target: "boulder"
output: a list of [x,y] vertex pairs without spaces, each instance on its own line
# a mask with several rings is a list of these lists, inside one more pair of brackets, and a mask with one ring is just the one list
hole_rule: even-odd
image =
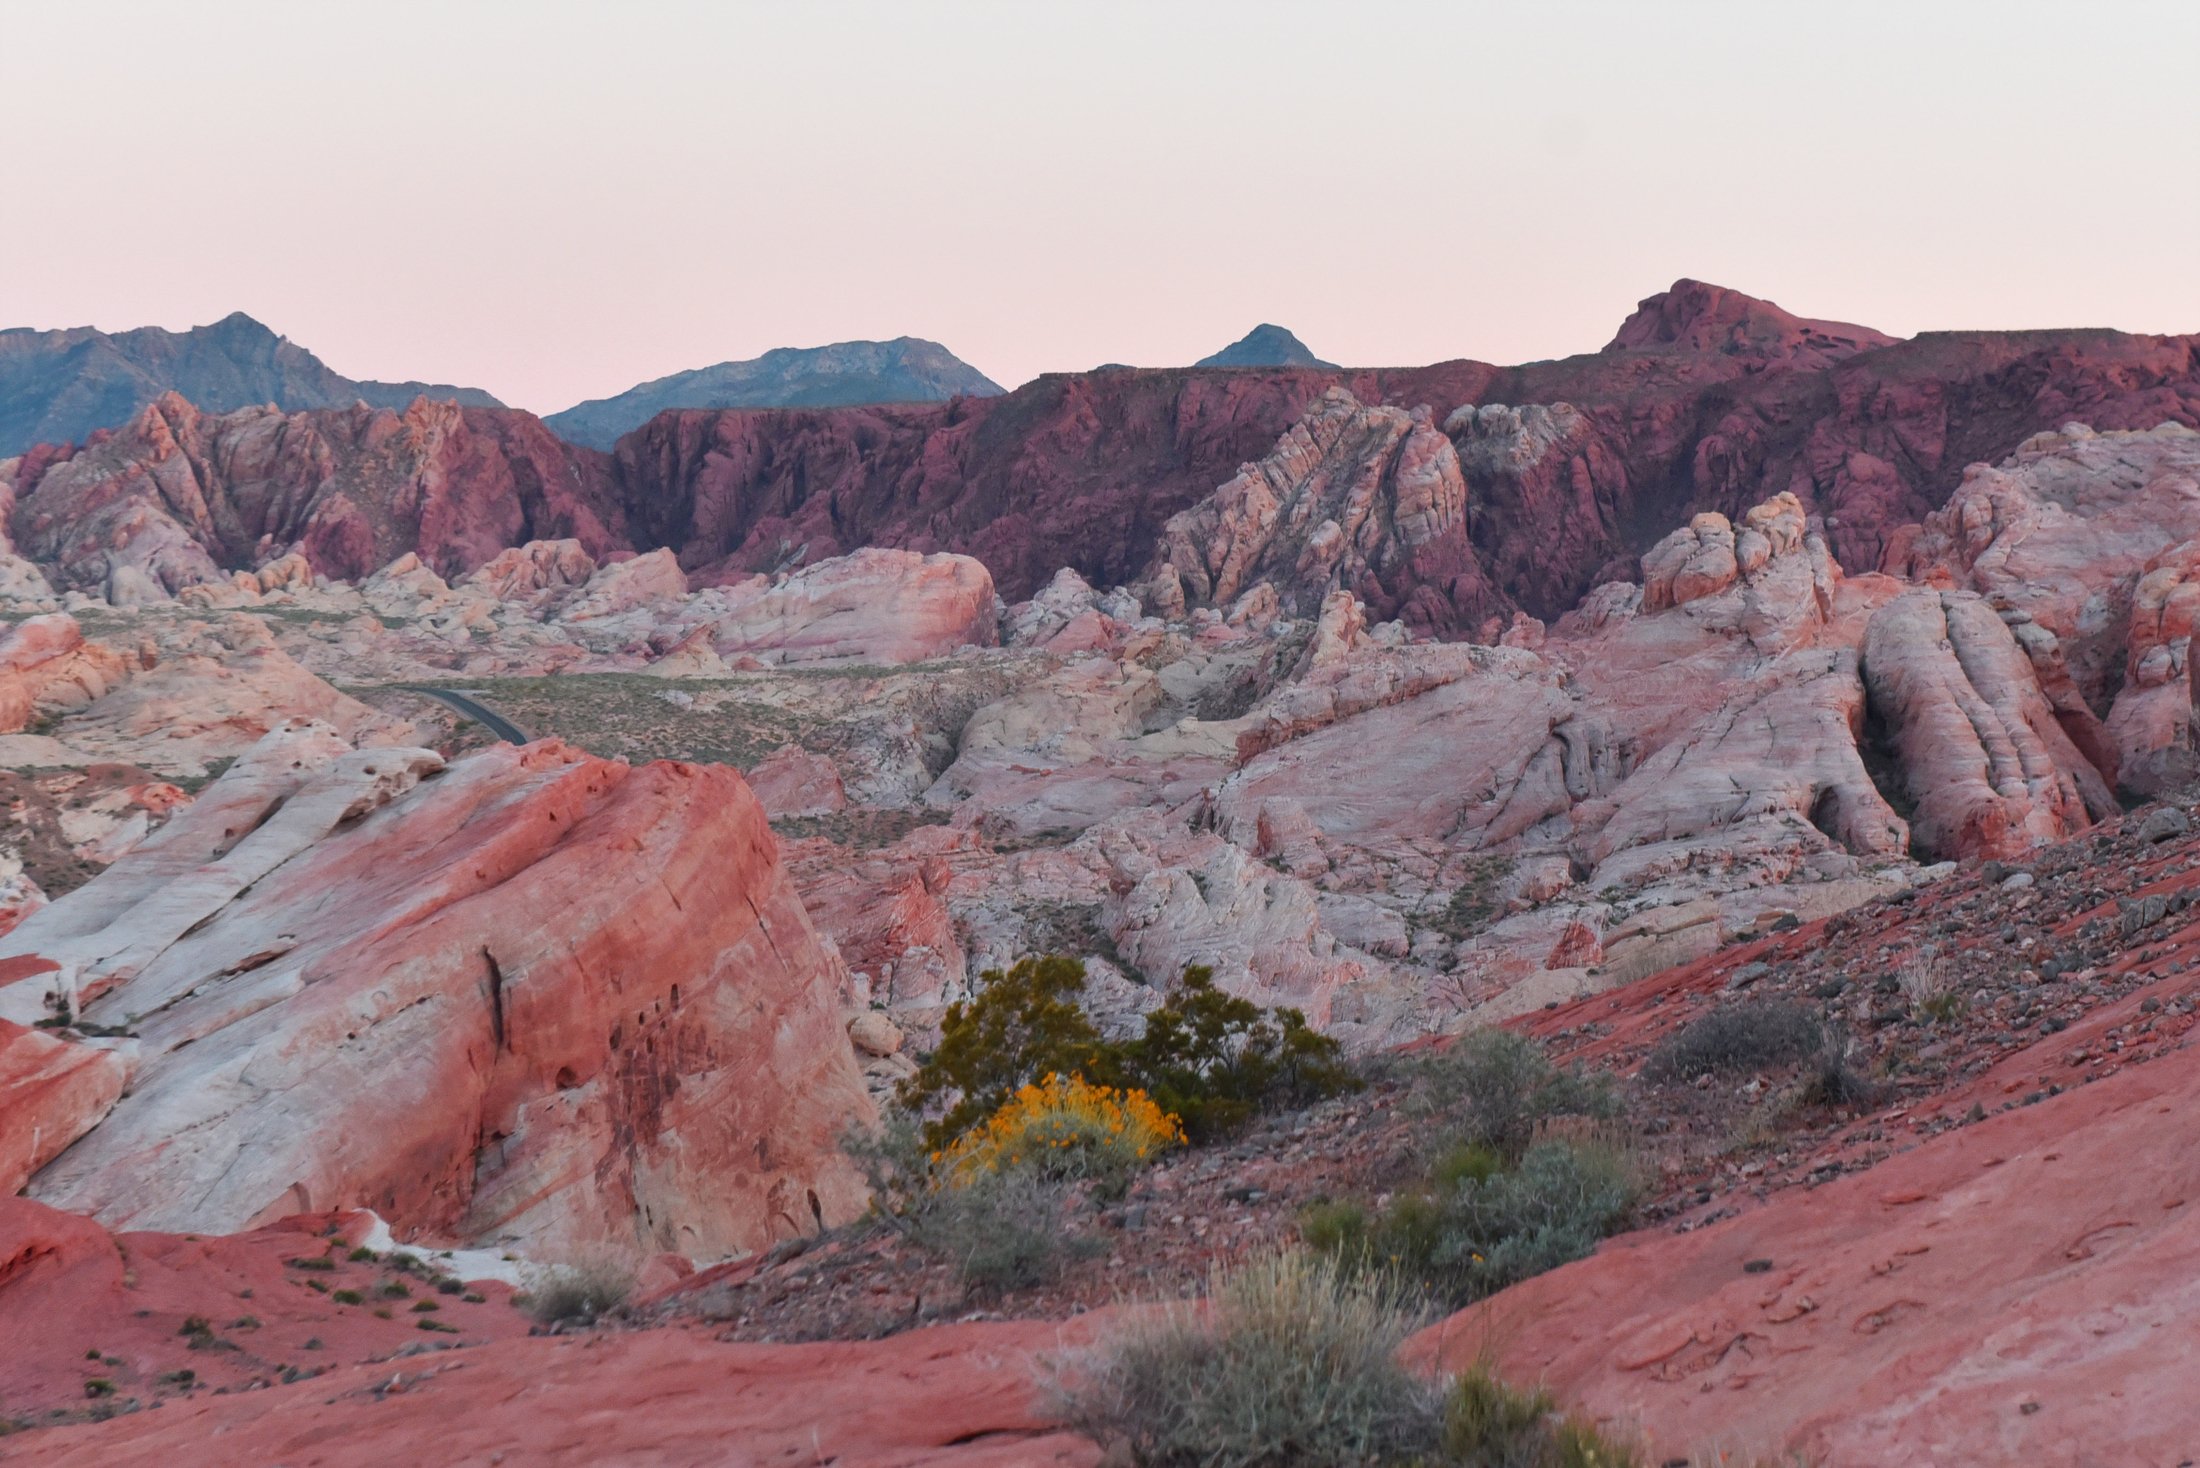
[[778,663],[849,659],[896,663],[940,657],[968,645],[990,646],[998,640],[997,600],[986,568],[968,556],[867,549],[805,567],[779,578],[756,577],[699,595],[693,610],[711,619],[713,647],[723,658],[747,655]]

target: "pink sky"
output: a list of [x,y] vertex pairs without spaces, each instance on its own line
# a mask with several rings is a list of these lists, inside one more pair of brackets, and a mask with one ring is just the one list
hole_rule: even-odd
[[1272,319],[1345,364],[1528,359],[1596,349],[1640,297],[1688,274],[1885,330],[2076,325],[2200,331],[2200,191],[2192,188],[2192,59],[2200,53],[2200,8],[2188,5],[1326,4],[567,4],[0,3],[0,325],[189,326],[245,309],[352,376],[460,381],[545,413],[689,366],[853,337],[932,336],[1009,386],[1047,370],[1189,361]]

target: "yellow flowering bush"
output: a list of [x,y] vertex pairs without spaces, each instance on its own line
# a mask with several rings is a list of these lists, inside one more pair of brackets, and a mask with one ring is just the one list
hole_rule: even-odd
[[1182,1144],[1186,1135],[1178,1118],[1162,1110],[1144,1091],[1091,1084],[1080,1075],[1048,1074],[1042,1082],[1024,1084],[987,1120],[932,1156],[941,1176],[958,1187],[985,1175],[1023,1169],[1054,1177],[1122,1177],[1142,1166],[1169,1147]]

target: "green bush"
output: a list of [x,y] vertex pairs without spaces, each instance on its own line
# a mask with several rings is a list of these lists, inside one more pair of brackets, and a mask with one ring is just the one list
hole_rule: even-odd
[[1397,1350],[1416,1323],[1382,1277],[1340,1269],[1334,1260],[1294,1252],[1260,1256],[1211,1278],[1207,1310],[1180,1302],[1129,1317],[1130,1324],[1085,1362],[1066,1393],[1066,1414],[1076,1426],[1104,1442],[1122,1445],[1142,1468],[1330,1468],[1409,1461],[1436,1447],[1440,1430],[1439,1396],[1398,1364]]
[[1338,1042],[1311,1029],[1298,1009],[1266,1010],[1216,987],[1209,966],[1188,966],[1174,994],[1147,1015],[1142,1036],[1117,1049],[1116,1063],[1124,1083],[1145,1090],[1164,1110],[1177,1116],[1193,1140],[1206,1140],[1243,1124],[1260,1108],[1270,1105],[1299,1105],[1359,1087],[1360,1082],[1341,1061]]
[[965,1287],[994,1290],[1028,1287],[1052,1282],[1068,1258],[1090,1251],[1088,1237],[1064,1225],[1072,1190],[1066,1182],[1018,1168],[980,1174],[959,1185],[934,1189],[909,1214],[909,1235],[925,1250],[950,1262]]
[[1816,1018],[1800,1004],[1782,1000],[1755,1000],[1718,1007],[1662,1041],[1652,1052],[1644,1066],[1644,1074],[1655,1081],[1687,1080],[1706,1073],[1755,1071],[1802,1060],[1819,1050],[1823,1038]]
[[1051,955],[1021,960],[1005,972],[991,969],[981,975],[983,987],[970,1002],[950,1004],[943,1019],[940,1044],[900,1089],[901,1104],[920,1114],[944,1105],[944,1112],[925,1126],[927,1144],[941,1148],[1004,1106],[1018,1088],[1051,1074],[1080,1075],[1097,1083],[1113,1083],[1113,1060],[1103,1039],[1076,1001],[1086,982],[1082,961]]
[[1441,1448],[1436,1461],[1448,1468],[1634,1468],[1640,1458],[1630,1449],[1610,1442],[1584,1424],[1560,1416],[1548,1394],[1523,1392],[1509,1387],[1479,1367],[1457,1379],[1446,1401]]
[[1627,1216],[1636,1192],[1631,1164],[1617,1148],[1596,1141],[1554,1140],[1533,1144],[1515,1166],[1503,1167],[1494,1151],[1461,1149],[1442,1159],[1425,1186],[1401,1192],[1380,1210],[1336,1202],[1311,1207],[1300,1219],[1301,1235],[1309,1245],[1354,1267],[1395,1272],[1446,1305],[1464,1304],[1588,1254]]
[[841,1144],[865,1174],[872,1191],[874,1216],[931,1254],[949,1261],[967,1288],[1002,1289],[1045,1283],[1056,1277],[1066,1260],[1090,1251],[1091,1241],[1069,1218],[1073,1181],[1022,1167],[978,1171],[951,1180],[926,1144],[916,1119],[896,1112],[874,1131],[851,1133]]
[[942,1149],[1007,1105],[1019,1088],[1054,1074],[1120,1088],[1144,1090],[1196,1140],[1210,1138],[1242,1123],[1263,1106],[1304,1103],[1358,1087],[1335,1041],[1312,1030],[1297,1009],[1267,1010],[1215,987],[1211,968],[1188,966],[1174,994],[1147,1015],[1142,1036],[1122,1043],[1105,1041],[1076,1002],[1086,980],[1082,961],[1051,954],[981,975],[983,986],[971,1001],[948,1007],[939,1045],[900,1089],[900,1103],[919,1114],[938,1112],[925,1125],[926,1142]]
[[1461,1037],[1447,1050],[1423,1063],[1419,1087],[1418,1104],[1447,1121],[1458,1140],[1490,1149],[1508,1160],[1522,1157],[1542,1123],[1559,1116],[1610,1118],[1618,1113],[1619,1103],[1607,1079],[1556,1066],[1533,1041],[1510,1031],[1486,1028]]

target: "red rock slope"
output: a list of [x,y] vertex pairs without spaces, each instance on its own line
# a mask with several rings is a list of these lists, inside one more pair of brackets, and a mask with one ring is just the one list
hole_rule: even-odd
[[1037,1382],[1042,1359],[1075,1331],[1044,1322],[942,1326],[868,1342],[762,1346],[719,1342],[704,1332],[674,1327],[627,1334],[529,1339],[337,1370],[311,1380],[242,1395],[204,1395],[90,1426],[61,1428],[5,1441],[0,1457],[24,1468],[179,1468],[183,1465],[286,1463],[332,1468],[455,1463],[592,1467],[605,1464],[775,1464],[873,1468],[1088,1468],[1102,1457],[1097,1446],[1047,1423]]
[[1756,1211],[1688,1233],[1635,1233],[1582,1262],[1527,1282],[1419,1339],[1456,1368],[1490,1348],[1513,1379],[1544,1382],[1569,1403],[1608,1421],[1640,1426],[1659,1448],[1739,1450],[1739,1460],[1793,1451],[1818,1464],[2182,1462],[2192,1452],[2191,1363],[2200,1351],[2200,1050],[2191,1049],[1939,1137],[1864,1172],[1811,1190],[1791,1189]]
[[481,751],[449,767],[425,750],[348,750],[322,726],[274,731],[190,807],[88,885],[32,915],[0,942],[0,1017],[24,1024],[53,1011],[58,993],[84,1021],[132,1033],[135,1071],[127,1096],[32,1179],[29,1195],[118,1227],[227,1232],[307,1210],[370,1206],[405,1239],[504,1243],[553,1256],[594,1247],[710,1256],[755,1248],[860,1210],[864,1188],[835,1142],[868,1108],[841,1021],[843,970],[820,944],[784,874],[764,815],[734,770],[663,762],[632,769],[549,742]]

